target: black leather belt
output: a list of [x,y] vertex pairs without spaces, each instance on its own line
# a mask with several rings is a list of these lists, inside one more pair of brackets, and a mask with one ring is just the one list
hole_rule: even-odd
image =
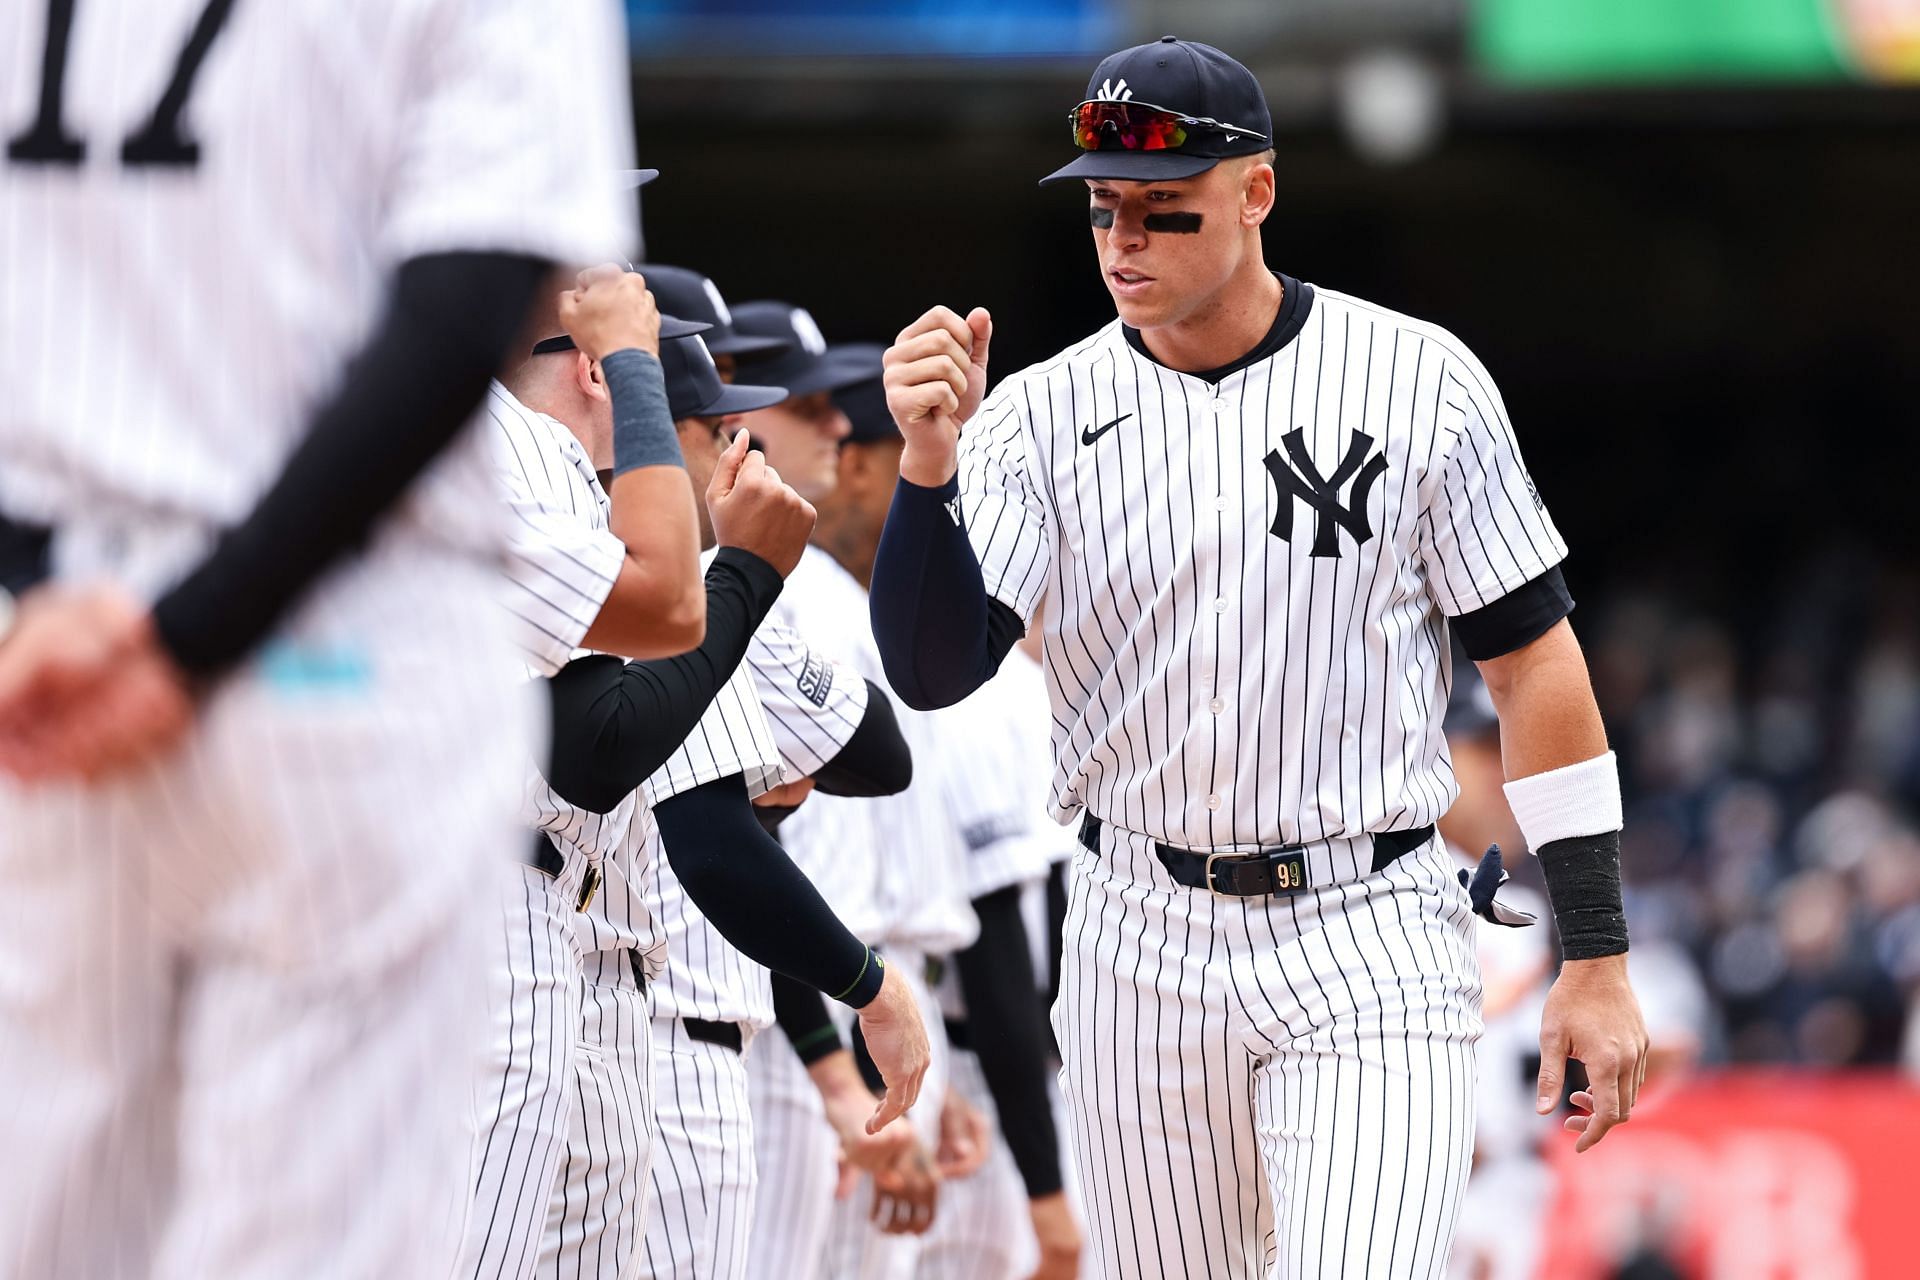
[[639,990],[644,993],[648,987],[648,981],[639,950],[628,948],[627,953],[630,969]]
[[[563,856],[546,833],[535,831],[535,847],[529,861],[535,869],[557,880],[564,873],[565,865]],[[575,911],[584,911],[591,903],[603,881],[603,875],[597,863],[589,861],[583,870],[581,887],[575,906]]]
[[51,532],[43,527],[22,524],[0,516],[0,588],[16,596],[48,578],[51,571]]
[[681,1023],[689,1038],[701,1042],[726,1048],[737,1054],[743,1051],[744,1039],[740,1024],[733,1022],[723,1022],[694,1018],[682,1018]]
[[[1308,887],[1304,846],[1282,846],[1247,854],[1197,852],[1155,842],[1155,853],[1174,881],[1190,888],[1204,888],[1218,894],[1240,897],[1263,896],[1291,893]],[[1372,834],[1373,856],[1370,872],[1378,872],[1405,854],[1422,846],[1436,833],[1432,824],[1420,828]],[[1080,834],[1082,846],[1098,854],[1101,821],[1089,813],[1083,822]]]

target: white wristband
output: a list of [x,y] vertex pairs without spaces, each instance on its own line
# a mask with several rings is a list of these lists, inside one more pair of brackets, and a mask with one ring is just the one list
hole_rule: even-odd
[[1604,755],[1572,765],[1505,783],[1504,790],[1512,813],[1531,850],[1537,853],[1543,846],[1558,840],[1619,831],[1623,827],[1622,803],[1616,757],[1610,750]]

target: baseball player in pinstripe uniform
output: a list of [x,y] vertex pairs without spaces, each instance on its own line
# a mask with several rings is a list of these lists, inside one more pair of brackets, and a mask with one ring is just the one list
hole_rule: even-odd
[[[973,943],[979,931],[966,892],[965,854],[944,806],[937,762],[939,729],[933,717],[902,712],[902,728],[922,764],[907,792],[874,802],[868,810],[883,869],[875,883],[879,947],[899,965],[923,976],[920,992],[930,1020],[940,1017],[931,988],[951,955]],[[877,680],[885,679],[866,628],[860,626],[859,609],[897,468],[901,437],[884,415],[864,413],[848,419],[848,435],[839,448],[832,491],[818,503],[821,517],[814,539],[840,563],[843,623],[850,660]],[[891,1197],[881,1178],[871,1188],[836,1204],[828,1249],[829,1275],[909,1276],[917,1264],[920,1238],[938,1217],[937,1205],[913,1196]],[[937,1179],[971,1176],[989,1152],[984,1118],[964,1096],[945,1088],[946,1046],[938,1035],[928,1089],[930,1105],[916,1118],[922,1147]],[[867,1202],[877,1197],[885,1211],[879,1223]],[[841,413],[857,395],[855,390],[837,398]]]
[[[625,251],[635,229],[610,176],[628,151],[619,12],[611,2],[548,11],[454,0],[236,5],[220,0],[51,0],[0,9],[0,140],[5,407],[0,410],[0,582],[57,581],[25,594],[0,656],[0,968],[0,1142],[0,1274],[50,1276],[443,1276],[452,1268],[468,1213],[469,1085],[483,1044],[486,917],[459,891],[522,851],[511,808],[536,713],[515,675],[493,590],[500,513],[479,439],[453,446],[551,265]],[[697,565],[683,554],[652,588],[697,589]],[[546,125],[555,111],[578,122],[562,143]]]
[[[561,421],[526,406],[510,388],[592,425],[594,436],[611,436],[614,410],[610,385],[597,363],[574,352],[561,371],[557,361],[525,361],[492,387],[485,407],[510,515],[505,602],[531,677],[552,677],[587,640],[647,654],[650,635],[684,610],[639,589],[651,576],[640,555],[656,555],[693,526],[691,504],[666,500],[692,491],[685,469],[670,462],[629,468],[620,475],[607,502],[586,448]],[[496,953],[491,993],[494,1039],[479,1095],[476,1194],[464,1271],[480,1277],[529,1275],[546,1232],[548,1198],[565,1149],[573,1108],[574,1055],[580,1021],[575,911],[591,883],[597,882],[634,818],[634,798],[610,814],[592,813],[566,802],[537,770],[529,770],[522,818],[541,835],[535,864],[507,867],[502,919],[506,946]],[[608,340],[656,356],[660,341],[698,331],[701,326],[660,316],[641,278],[603,272],[582,329],[617,319],[627,329]],[[557,294],[538,305],[535,326],[557,324]],[[566,383],[582,403],[570,403],[553,383]],[[654,429],[667,425],[663,407]]]
[[896,692],[912,706],[950,705],[988,677],[1041,600],[1055,749],[1054,816],[1082,821],[1061,995],[1054,1010],[1095,1275],[1440,1275],[1468,1166],[1480,990],[1469,924],[1491,895],[1464,891],[1432,826],[1455,794],[1441,731],[1453,631],[1480,666],[1499,712],[1511,807],[1545,871],[1567,958],[1543,1013],[1541,1108],[1555,1105],[1569,1055],[1585,1065],[1580,1151],[1628,1114],[1643,1071],[1645,1030],[1625,975],[1617,775],[1571,628],[1561,541],[1524,467],[1500,396],[1480,362],[1445,330],[1269,270],[1260,231],[1276,200],[1268,108],[1252,74],[1218,50],[1170,37],[1105,59],[1070,119],[1080,156],[1050,177],[1085,182],[1094,247],[1119,319],[1056,357],[1006,379],[983,404],[991,318],[936,309],[905,329],[887,357],[889,402],[908,442],[871,593],[875,634]]
[[[657,1129],[642,1275],[733,1278],[745,1269],[756,1178],[744,1055],[774,1018],[769,971],[740,952],[688,895],[672,860],[661,860],[649,900],[667,941],[664,971],[653,989],[656,1075],[652,1106]],[[776,777],[781,766],[796,779],[829,770],[821,785],[835,786],[860,752],[883,757],[881,791],[904,786],[911,767],[884,696],[870,703],[867,684],[811,654],[802,638],[770,621],[761,623],[729,688],[752,713],[717,717],[724,704],[718,701],[685,750],[700,766],[664,772],[649,782],[669,849],[677,840],[711,848],[724,860],[738,860],[737,844],[771,840],[759,827],[740,827],[732,836],[703,809],[683,820],[673,799],[750,765]],[[731,415],[783,401],[786,389],[723,385],[703,346],[688,344],[689,364],[668,382],[684,452],[697,479],[726,448]],[[861,376],[878,377],[877,351]],[[713,314],[722,326],[728,318],[721,302]],[[878,750],[867,741],[885,737]]]

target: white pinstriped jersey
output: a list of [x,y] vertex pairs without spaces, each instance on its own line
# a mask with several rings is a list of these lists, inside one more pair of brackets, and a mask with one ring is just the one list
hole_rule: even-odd
[[[217,10],[205,0],[87,0],[65,9],[72,21],[51,118],[41,111],[50,4],[0,6],[0,172],[0,387],[0,511],[57,527],[107,519],[217,529],[243,518],[283,465],[309,419],[375,321],[391,269],[410,256],[461,250],[523,251],[565,262],[603,260],[635,239],[633,211],[613,180],[631,152],[620,11],[610,0],[547,7],[459,0],[284,0]],[[490,554],[499,541],[498,506],[477,440],[443,458],[381,534]],[[130,571],[136,589],[156,591],[197,557],[203,541],[183,536]],[[553,120],[567,120],[570,146],[553,145]],[[210,41],[190,38],[211,20]]]
[[[612,588],[626,549],[609,528],[609,501],[580,442],[563,423],[526,407],[497,382],[491,389],[486,406],[493,460],[511,513],[503,595],[530,676],[550,676],[583,651],[580,646]],[[599,864],[603,882],[587,911],[572,914],[582,953],[638,949],[655,973],[664,959],[664,939],[646,904],[653,869],[648,859],[656,833],[644,786],[604,815],[578,808],[557,795],[537,770],[530,768],[522,807],[528,824],[555,837],[571,877],[584,860]]]
[[[764,1026],[772,1022],[771,993],[766,973],[728,943],[687,896],[667,857],[657,827],[648,853],[653,869],[647,906],[659,923],[665,943],[665,968],[652,988],[655,1015],[745,1021]],[[688,739],[649,780],[648,789],[656,805],[709,782],[737,774],[745,779],[749,796],[757,796],[781,782],[781,761],[770,725],[755,692],[752,674],[744,660],[721,690]]]
[[1075,839],[1047,819],[1044,780],[1051,771],[1044,675],[1038,663],[1017,647],[1009,653],[994,677],[964,701],[938,714],[938,778],[948,815],[966,852],[966,893],[975,899],[1009,886],[1044,879],[1052,862],[1071,856]]
[[1457,793],[1439,724],[1450,678],[1447,617],[1485,606],[1558,564],[1566,550],[1526,473],[1499,392],[1474,356],[1447,331],[1332,291],[1300,287],[1309,312],[1286,346],[1213,384],[1163,367],[1131,348],[1117,320],[1060,356],[1006,379],[967,426],[961,445],[962,511],[990,593],[1029,618],[1042,597],[1055,752],[1053,812],[1064,823],[1083,805],[1107,822],[1186,848],[1269,846],[1420,826],[1438,819]]
[[[871,808],[873,800],[814,795],[780,827],[783,845],[849,929],[866,941],[878,941],[885,922],[879,894],[879,867]],[[825,551],[809,545],[790,577],[769,618],[805,635],[817,651],[833,654],[840,670],[854,678],[878,665],[865,615],[865,595],[857,582]]]
[[574,657],[613,588],[625,558],[625,546],[610,532],[607,499],[583,447],[565,424],[525,406],[497,381],[491,386],[485,408],[496,469],[503,482],[510,517],[504,597],[516,639],[534,676],[552,676]]
[[[770,616],[755,633],[739,675],[749,673],[788,779],[810,775],[835,756],[855,732],[867,707],[866,683],[828,658],[810,649],[803,637]],[[689,899],[665,857],[658,862],[656,911],[667,940],[667,967],[662,981],[654,988],[654,1009],[661,1016],[744,1022],[763,1029],[773,1021],[769,972],[737,951]]]

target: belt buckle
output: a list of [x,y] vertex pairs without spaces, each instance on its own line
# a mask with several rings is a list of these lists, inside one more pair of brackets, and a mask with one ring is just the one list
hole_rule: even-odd
[[1206,857],[1203,869],[1203,882],[1206,889],[1217,897],[1241,898],[1254,895],[1231,893],[1218,889],[1214,877],[1214,867],[1216,862],[1223,858],[1229,858],[1245,861],[1254,856],[1227,851],[1212,852]]

